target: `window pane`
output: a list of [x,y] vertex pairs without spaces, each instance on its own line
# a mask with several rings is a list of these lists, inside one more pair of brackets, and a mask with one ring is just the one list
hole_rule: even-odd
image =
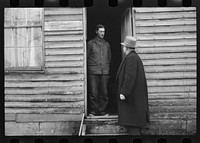
[[5,25],[6,27],[11,26],[41,26],[42,24],[42,9],[40,8],[6,8],[5,11]]
[[30,26],[37,26],[35,25],[39,26],[42,25],[41,21],[42,17],[42,15],[41,11],[42,13],[41,9],[35,8],[31,8],[33,9],[28,9],[27,12],[27,25]]
[[[6,8],[5,11],[5,24],[6,28],[4,28],[4,43],[5,48],[4,52],[5,66],[7,68],[12,68],[25,69],[34,68],[41,69],[42,65],[42,33],[43,32],[42,27],[42,8]],[[40,27],[35,27],[35,26],[39,26]]]
[[9,45],[9,47],[13,45],[13,44],[12,40],[13,42],[12,37],[12,29],[5,29],[4,32],[4,43],[5,47],[8,47]]
[[28,41],[28,45],[33,46],[42,46],[42,35],[41,37],[42,33],[42,29],[40,28],[29,28],[28,33],[29,40]]
[[5,49],[5,67],[40,67],[41,65],[41,53],[42,48],[40,47],[26,47],[24,48],[9,48]]
[[26,26],[27,24],[26,25],[26,20],[27,12],[25,8],[15,8],[11,10],[12,15],[11,19],[12,17],[12,26]]
[[11,16],[12,18],[11,9],[9,8],[5,8],[4,11],[4,26],[11,26],[12,25],[12,21]]
[[28,45],[27,40],[28,42],[28,33],[27,35],[28,29],[26,28],[16,28],[12,30],[13,40],[13,46],[17,47],[15,48],[22,46],[27,46]]

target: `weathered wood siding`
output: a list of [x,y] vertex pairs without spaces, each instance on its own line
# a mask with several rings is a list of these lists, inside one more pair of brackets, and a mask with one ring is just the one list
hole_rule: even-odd
[[73,135],[78,133],[82,113],[84,112],[85,102],[84,96],[85,92],[85,66],[84,62],[85,58],[84,21],[84,8],[44,8],[44,73],[30,72],[32,73],[9,73],[5,74],[5,134],[8,135]]
[[138,40],[137,45],[137,51],[143,62],[145,69],[147,79],[150,110],[150,116],[152,123],[149,127],[149,130],[143,131],[147,134],[192,134],[196,132],[196,70],[197,63],[196,50],[196,8],[178,8],[133,8],[134,23],[133,25],[135,30],[133,31]]

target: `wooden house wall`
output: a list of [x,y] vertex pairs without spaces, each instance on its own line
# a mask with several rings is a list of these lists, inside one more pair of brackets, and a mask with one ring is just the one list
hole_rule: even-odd
[[136,49],[143,62],[145,69],[148,87],[149,100],[151,125],[149,126],[149,130],[145,130],[147,134],[192,134],[196,132],[196,71],[197,61],[196,52],[197,48],[196,43],[196,8],[174,8],[133,8],[134,23],[135,35],[138,40]]
[[84,37],[85,33],[84,26],[84,8],[44,8],[44,34],[43,38],[44,42],[44,72],[31,72],[21,73],[23,72],[9,73],[5,74],[5,134],[9,135],[76,135],[79,129],[81,117],[84,111],[85,77],[85,69],[86,65],[84,63],[85,58],[84,46],[85,48]]

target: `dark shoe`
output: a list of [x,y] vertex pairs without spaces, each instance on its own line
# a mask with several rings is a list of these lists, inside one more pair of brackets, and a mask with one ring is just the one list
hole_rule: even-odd
[[102,112],[98,114],[101,116],[108,116],[109,114],[105,112]]

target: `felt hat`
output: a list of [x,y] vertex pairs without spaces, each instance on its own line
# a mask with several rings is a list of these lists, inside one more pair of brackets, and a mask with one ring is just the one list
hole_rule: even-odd
[[124,42],[120,44],[130,48],[135,48],[136,42],[136,38],[131,36],[126,36]]

